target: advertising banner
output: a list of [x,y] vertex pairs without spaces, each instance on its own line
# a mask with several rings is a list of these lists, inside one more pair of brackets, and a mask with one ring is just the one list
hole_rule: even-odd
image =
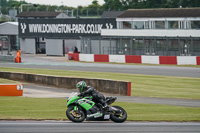
[[55,38],[63,38],[70,39],[83,37],[90,36],[100,36],[101,32],[101,29],[115,29],[116,27],[116,19],[103,19],[100,18],[96,19],[19,19],[19,37],[36,37]]

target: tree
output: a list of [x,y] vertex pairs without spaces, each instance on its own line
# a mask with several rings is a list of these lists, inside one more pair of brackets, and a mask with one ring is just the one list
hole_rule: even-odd
[[97,14],[97,17],[100,13],[101,5],[100,6],[97,0],[93,0],[92,4],[87,7],[89,9],[86,9],[90,11],[90,15],[92,15],[96,16]]
[[103,6],[105,10],[118,10],[118,9],[122,10],[133,9],[150,8],[175,8],[184,7],[182,8],[191,7],[200,7],[200,0],[104,0],[105,2]]
[[105,2],[103,6],[104,10],[124,10],[125,8],[125,4],[124,6],[120,0],[104,0]]

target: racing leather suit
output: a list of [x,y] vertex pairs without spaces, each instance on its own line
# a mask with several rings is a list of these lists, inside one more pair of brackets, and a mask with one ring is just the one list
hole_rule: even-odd
[[106,104],[105,97],[95,89],[93,87],[89,86],[88,86],[84,88],[85,91],[81,93],[80,92],[80,96],[92,96],[93,98],[92,99],[95,103],[99,103],[104,106],[106,106]]

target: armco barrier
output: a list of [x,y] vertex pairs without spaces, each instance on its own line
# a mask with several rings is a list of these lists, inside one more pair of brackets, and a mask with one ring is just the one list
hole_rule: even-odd
[[23,85],[21,84],[0,84],[0,96],[23,96]]
[[116,94],[126,96],[130,96],[131,94],[131,82],[119,81],[112,80],[98,79],[81,78],[69,77],[51,76],[41,75],[22,73],[3,72],[0,72],[0,77],[2,78],[14,80],[18,81],[34,83],[43,85],[59,87],[61,88],[74,89],[76,88],[76,84],[80,81],[84,81],[89,85],[93,86],[96,89],[101,92],[108,93]]

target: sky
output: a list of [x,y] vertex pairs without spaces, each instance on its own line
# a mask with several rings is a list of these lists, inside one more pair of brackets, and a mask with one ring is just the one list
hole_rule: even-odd
[[[25,0],[26,2],[36,4],[41,4],[52,5],[56,5],[60,6],[62,5],[72,7],[82,6],[86,6],[92,3],[93,0]],[[98,1],[101,6],[104,2],[104,0],[98,0]],[[19,1],[21,0],[17,0]]]

